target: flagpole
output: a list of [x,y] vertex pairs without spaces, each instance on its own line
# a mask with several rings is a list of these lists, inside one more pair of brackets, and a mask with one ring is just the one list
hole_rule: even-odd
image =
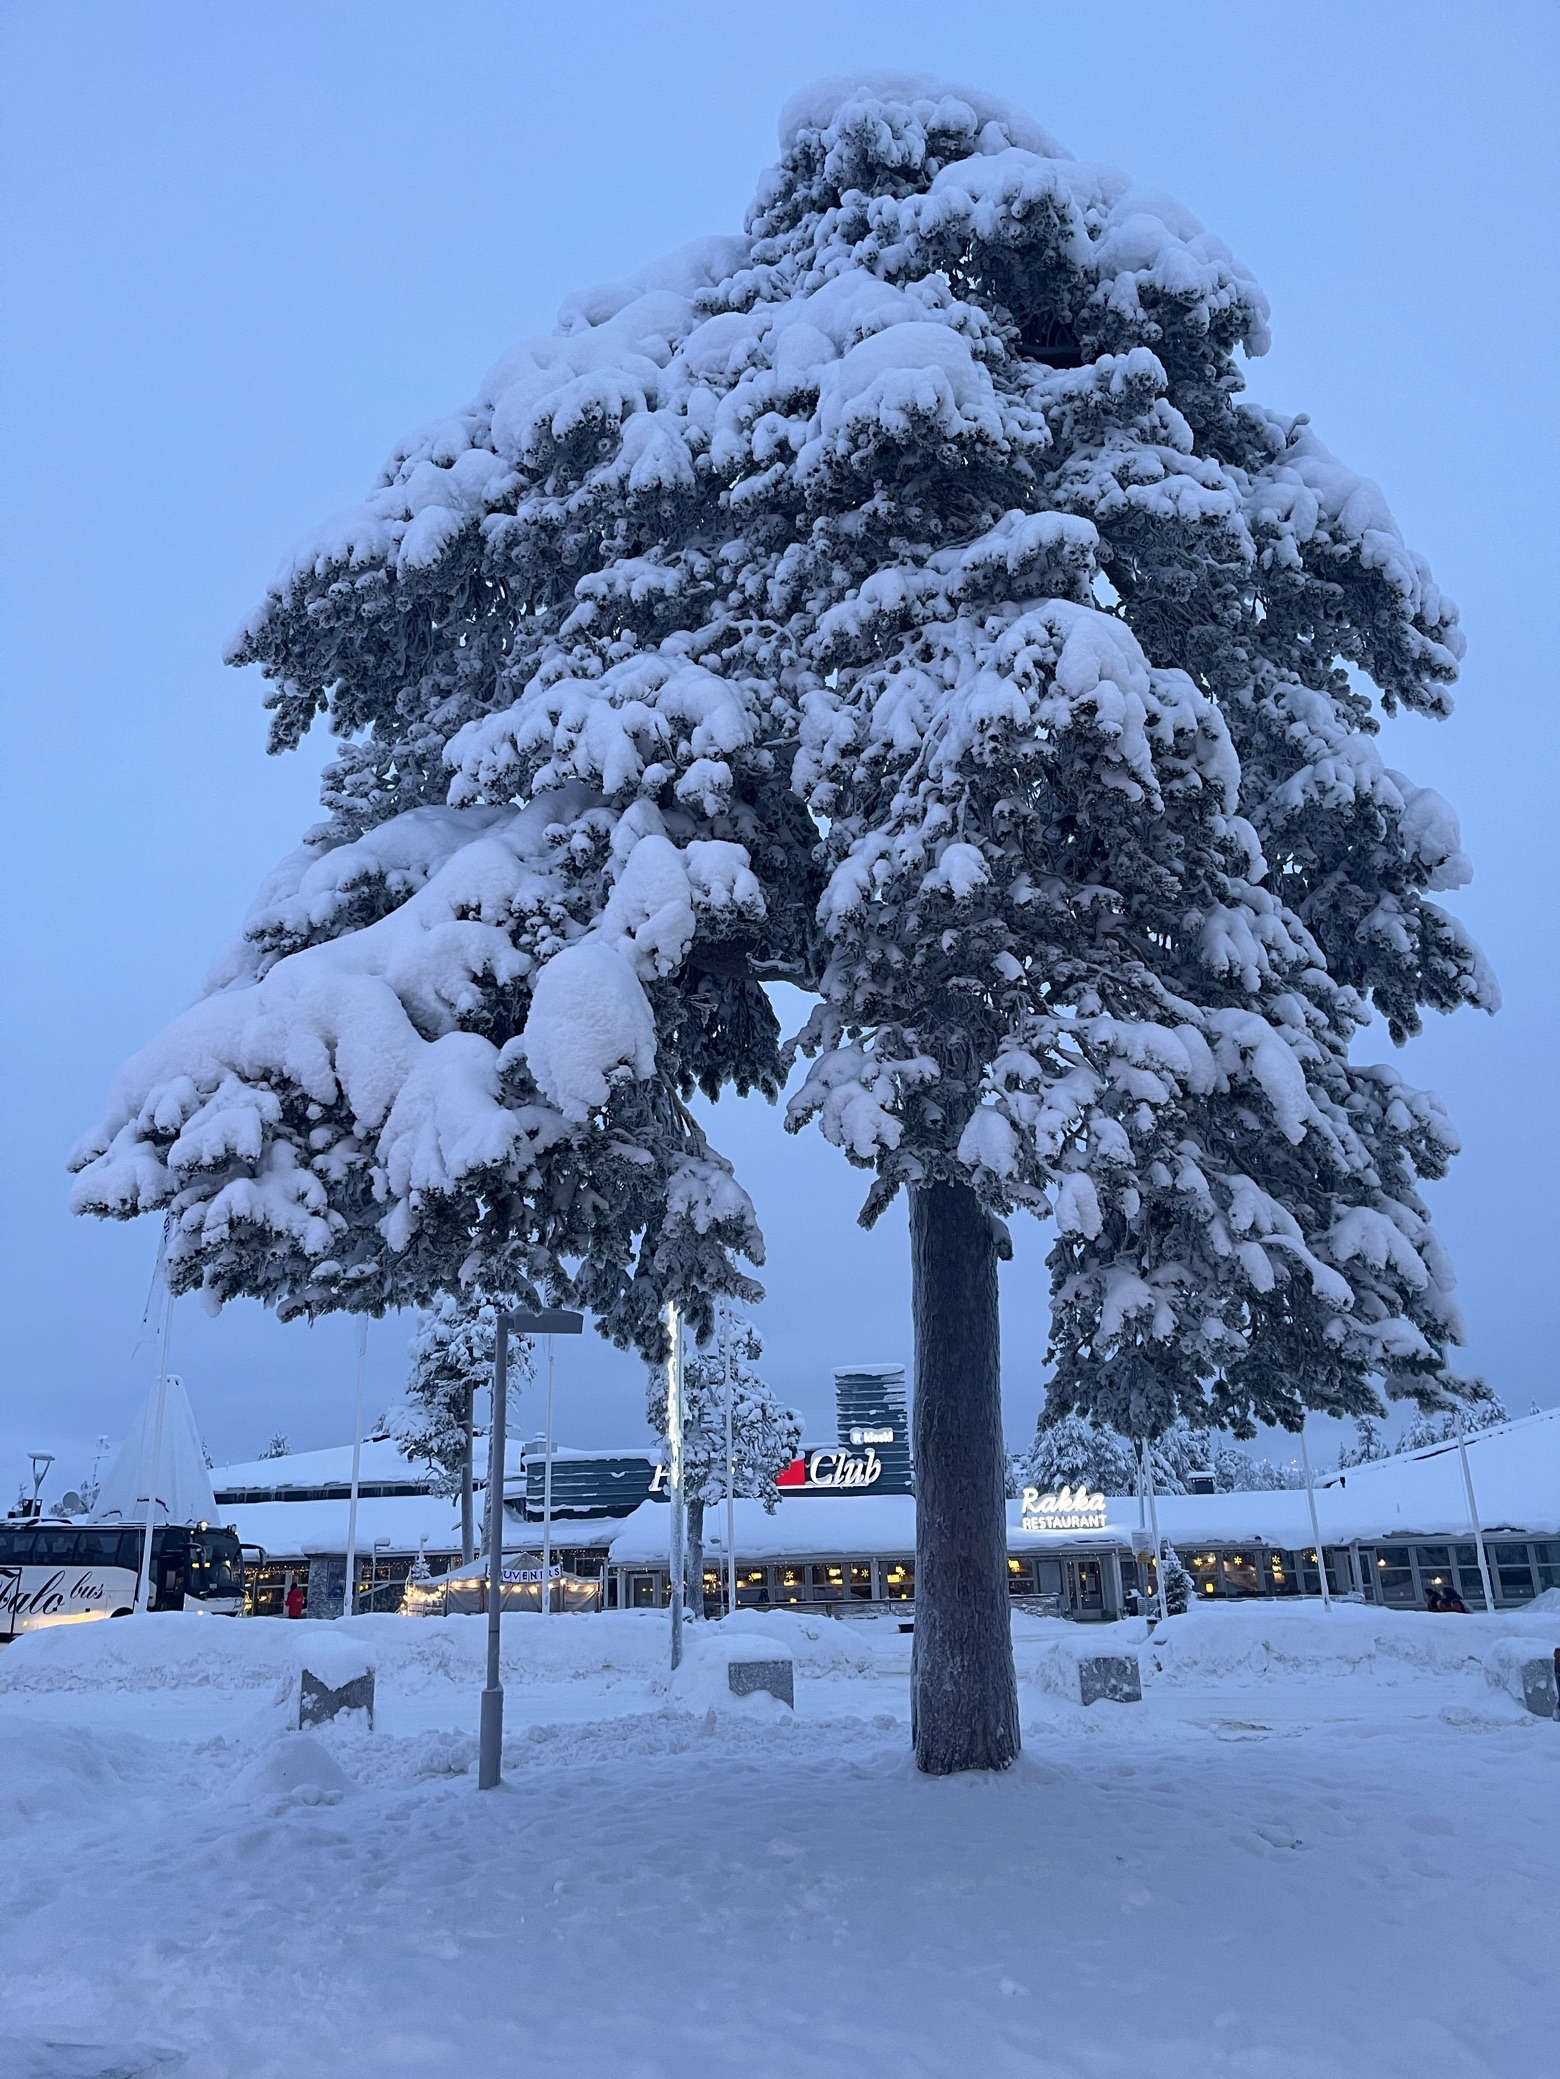
[[734,1367],[731,1349],[729,1309],[723,1304],[721,1322],[723,1356],[726,1374],[725,1442],[727,1472],[726,1491],[726,1558],[728,1614],[734,1614],[736,1607],[736,1570],[734,1520]]
[[346,1576],[343,1594],[343,1615],[349,1617],[354,1614],[355,1594],[356,1536],[365,1394],[368,1317],[364,1314],[358,1320],[356,1399],[346,1555]]
[[684,1608],[683,1433],[681,1342],[681,1316],[675,1300],[667,1304],[668,1357],[667,1362],[667,1415],[669,1474],[668,1488],[671,1512],[669,1561],[671,1600],[671,1665],[674,1670],[681,1664],[683,1645],[682,1635]]
[[1331,1601],[1326,1573],[1325,1555],[1321,1540],[1318,1513],[1304,1421],[1299,1435],[1310,1519],[1317,1558],[1321,1598],[1324,1609],[1330,1609]]
[[168,1379],[174,1297],[163,1259],[166,1295],[161,1353],[149,1467],[145,1473],[146,1503],[147,1510],[140,1569],[134,1608],[142,1613],[150,1609],[150,1580],[155,1522],[156,1492],[160,1463]]

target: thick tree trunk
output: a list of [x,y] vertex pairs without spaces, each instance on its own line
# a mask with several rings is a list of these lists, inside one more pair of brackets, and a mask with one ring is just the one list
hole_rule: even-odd
[[702,1498],[689,1498],[686,1503],[685,1615],[700,1620],[704,1615],[704,1524],[705,1504]]
[[470,1564],[474,1557],[473,1483],[474,1431],[474,1389],[468,1387],[465,1397],[464,1422],[464,1443],[461,1470],[461,1488],[460,1493],[461,1515],[462,1560],[464,1564]]
[[915,1380],[913,1417],[917,1536],[912,1685],[912,1728],[918,1768],[930,1774],[1006,1769],[1020,1752],[1020,1734],[1007,1588],[1004,1453],[1001,1423],[997,1246],[991,1222],[969,1187],[936,1183],[910,1191]]

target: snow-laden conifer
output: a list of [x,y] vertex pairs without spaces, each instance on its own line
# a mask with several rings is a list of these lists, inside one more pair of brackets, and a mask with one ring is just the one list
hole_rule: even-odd
[[[764,1347],[755,1326],[744,1316],[727,1317],[712,1348],[688,1353],[683,1365],[683,1488],[687,1519],[686,1556],[688,1608],[695,1616],[702,1614],[704,1590],[704,1523],[706,1509],[724,1501],[729,1487],[734,1497],[757,1499],[772,1513],[779,1501],[778,1474],[795,1459],[801,1445],[802,1417],[780,1403],[757,1369]],[[667,1434],[667,1385],[664,1366],[650,1373],[647,1394],[647,1418],[652,1429],[664,1439]],[[727,1453],[727,1407],[730,1411],[731,1455]]]
[[1308,425],[1245,403],[1236,356],[1266,347],[1267,305],[1248,272],[1176,202],[1081,160],[991,95],[888,75],[827,84],[793,102],[743,237],[714,238],[565,304],[555,333],[506,354],[467,407],[399,447],[370,498],[299,546],[232,651],[268,676],[277,749],[324,714],[340,739],[320,826],[270,880],[199,1002],[121,1071],[102,1127],[79,1150],[78,1205],[105,1214],[171,1210],[170,1278],[295,1312],[419,1302],[472,1281],[575,1298],[654,1359],[664,1299],[681,1297],[700,1335],[761,1250],[748,1199],[685,1105],[694,1089],[778,1088],[783,1063],[763,980],[785,976],[820,997],[791,1124],[812,1119],[872,1175],[868,1217],[908,1189],[917,1320],[916,1746],[923,1768],[1004,1766],[1018,1744],[1002,1552],[996,1266],[1012,1211],[1053,1218],[1054,1400],[1143,1439],[1184,1420],[1230,1427],[1373,1410],[1379,1389],[1445,1403],[1452,1280],[1418,1191],[1456,1148],[1441,1106],[1353,1053],[1373,1007],[1401,1037],[1428,1007],[1494,1002],[1494,983],[1437,894],[1468,874],[1451,809],[1380,759],[1379,713],[1443,714],[1463,643],[1454,614],[1370,483],[1333,458]]

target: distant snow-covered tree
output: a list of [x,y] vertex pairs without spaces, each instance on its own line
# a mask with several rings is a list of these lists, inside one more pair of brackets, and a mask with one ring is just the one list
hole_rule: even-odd
[[1380,1422],[1372,1416],[1362,1415],[1355,1418],[1355,1444],[1340,1447],[1338,1458],[1339,1469],[1344,1470],[1388,1456],[1389,1450],[1382,1437]]
[[1010,1497],[1020,1496],[1026,1486],[1055,1493],[1064,1485],[1076,1487],[1081,1483],[1093,1490],[1112,1495],[1135,1493],[1138,1475],[1135,1455],[1129,1442],[1071,1412],[1052,1425],[1039,1427],[1028,1452],[1012,1454],[1008,1463],[1007,1491]]
[[259,1455],[261,1460],[278,1459],[289,1455],[291,1450],[289,1439],[284,1433],[274,1433],[268,1445]]
[[1379,712],[1443,713],[1463,643],[1452,612],[1371,485],[1333,458],[1304,422],[1243,403],[1237,355],[1266,347],[1266,303],[1247,271],[1176,203],[1071,154],[996,96],[885,74],[810,90],[792,103],[742,237],[714,238],[565,304],[556,332],[507,354],[467,407],[398,447],[369,500],[302,543],[232,650],[269,677],[273,748],[292,747],[322,714],[341,742],[324,780],[325,819],[268,881],[200,1000],[122,1070],[76,1161],[82,1211],[170,1213],[169,1280],[303,1314],[424,1303],[471,1282],[588,1305],[606,1333],[657,1361],[669,1297],[706,1339],[720,1296],[750,1297],[762,1247],[749,1199],[687,1106],[694,1091],[779,1090],[785,1064],[764,981],[787,978],[821,999],[800,1041],[812,1068],[792,1107],[873,1174],[864,1217],[908,1192],[916,1327],[917,1599],[913,1687],[917,1760],[927,1771],[1006,1766],[1019,1744],[1003,1544],[996,1271],[1013,1211],[1053,1218],[1053,1345],[1060,1402],[1133,1438],[1376,1410],[1380,1392],[1450,1405],[1451,1277],[1419,1192],[1456,1146],[1439,1103],[1349,1051],[1376,1007],[1400,1037],[1431,1007],[1495,1000],[1477,951],[1431,895],[1467,877],[1451,809],[1380,759]]
[[1266,1457],[1259,1457],[1236,1446],[1222,1445],[1214,1450],[1212,1461],[1216,1490],[1222,1492],[1275,1491],[1298,1486],[1303,1483],[1298,1468],[1276,1464]]
[[[1456,1433],[1457,1420],[1455,1411],[1441,1414],[1420,1413],[1409,1423],[1397,1448],[1399,1453],[1415,1451],[1452,1440]],[[1483,1379],[1470,1381],[1470,1389],[1476,1396],[1468,1400],[1462,1410],[1464,1430],[1466,1434],[1503,1424],[1510,1419],[1504,1404]]]
[[[469,1561],[474,1555],[473,1486],[473,1448],[476,1396],[492,1388],[498,1311],[514,1310],[516,1298],[475,1290],[458,1297],[443,1294],[418,1322],[408,1345],[409,1367],[404,1403],[391,1420],[391,1429],[402,1456],[433,1468],[437,1476],[436,1491],[461,1498],[462,1561]],[[509,1380],[511,1412],[522,1386],[534,1373],[530,1338],[509,1339]]]
[[[738,1498],[756,1498],[772,1513],[779,1499],[777,1476],[798,1454],[802,1436],[802,1417],[778,1401],[757,1370],[763,1343],[750,1321],[738,1315],[725,1323],[714,1347],[685,1355],[683,1370],[683,1471],[687,1521],[686,1564],[690,1612],[699,1617],[703,1609],[705,1508],[725,1499],[728,1474],[726,1431],[728,1397],[731,1409],[733,1490]],[[667,1382],[663,1366],[650,1375],[646,1412],[651,1428],[664,1439],[667,1433]]]

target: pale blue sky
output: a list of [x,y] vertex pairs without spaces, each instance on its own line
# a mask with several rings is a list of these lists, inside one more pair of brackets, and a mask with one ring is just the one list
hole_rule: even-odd
[[[1555,1400],[1556,1250],[1554,667],[1556,412],[1543,387],[1556,333],[1557,12],[1548,4],[1067,5],[787,4],[392,4],[13,4],[0,10],[6,500],[0,516],[5,840],[0,1501],[25,1446],[55,1447],[70,1478],[97,1432],[121,1433],[153,1362],[139,1325],[157,1239],[152,1227],[71,1222],[62,1163],[119,1059],[181,1007],[265,870],[311,820],[320,742],[283,761],[265,759],[258,678],[223,670],[219,652],[294,535],[361,494],[402,432],[458,404],[513,337],[548,327],[563,296],[706,232],[738,228],[785,97],[815,75],[872,66],[916,67],[985,84],[1026,107],[1081,156],[1115,161],[1191,206],[1255,271],[1274,303],[1275,350],[1250,373],[1255,396],[1312,415],[1324,440],[1383,484],[1403,527],[1461,606],[1472,647],[1454,721],[1395,727],[1392,760],[1454,800],[1478,876],[1458,904],[1502,975],[1505,1012],[1442,1023],[1408,1051],[1408,1071],[1449,1099],[1467,1148],[1434,1204],[1460,1270],[1470,1354],[1515,1409]],[[815,1138],[786,1139],[766,1106],[726,1104],[715,1132],[753,1188],[771,1243],[764,1327],[774,1380],[822,1427],[834,1363],[909,1356],[903,1218],[865,1236],[852,1225],[862,1179]],[[351,1422],[350,1328],[282,1328],[248,1305],[211,1320],[182,1304],[174,1353],[216,1456],[249,1456],[279,1427],[300,1444],[337,1441]],[[561,1433],[583,1444],[639,1434],[639,1370],[591,1337],[568,1353]],[[1032,1230],[1004,1281],[1008,1432],[1032,1426],[1045,1332],[1043,1236]],[[394,1322],[372,1332],[374,1403],[394,1397],[406,1336]]]

